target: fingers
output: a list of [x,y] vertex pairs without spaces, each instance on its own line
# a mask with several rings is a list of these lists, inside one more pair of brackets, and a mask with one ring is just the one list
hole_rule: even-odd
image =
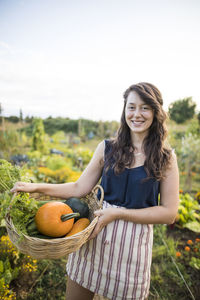
[[19,192],[19,187],[21,183],[22,182],[16,182],[12,189],[10,191],[13,193],[17,192],[18,190]]
[[89,240],[93,239],[94,238],[98,235],[105,225],[102,219],[102,217],[100,217],[100,219],[99,217],[96,225],[89,238]]
[[13,194],[14,193],[21,191],[25,191],[25,189],[26,183],[22,182],[16,182],[12,189],[10,190]]
[[99,216],[103,215],[102,210],[96,210],[94,213],[95,216]]
[[99,225],[98,221],[97,223],[88,240],[90,240],[96,237],[103,228],[103,225],[102,227],[100,223]]
[[113,208],[107,208],[105,209],[97,210],[94,212],[95,216],[99,217],[98,218],[98,221],[94,229],[89,238],[89,240],[95,238],[98,234],[103,228],[104,227],[111,222],[115,220],[116,216],[117,209]]

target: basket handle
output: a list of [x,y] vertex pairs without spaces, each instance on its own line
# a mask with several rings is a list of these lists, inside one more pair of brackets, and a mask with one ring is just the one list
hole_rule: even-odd
[[101,196],[99,202],[101,209],[103,205],[104,195],[104,191],[101,185],[97,185],[93,188],[92,192],[95,193],[97,189],[100,189],[101,193]]

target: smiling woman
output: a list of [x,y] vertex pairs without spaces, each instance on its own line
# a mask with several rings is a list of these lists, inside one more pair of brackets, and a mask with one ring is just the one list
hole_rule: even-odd
[[[77,251],[69,255],[67,266],[68,278],[66,300],[92,300],[95,293],[114,300],[128,299],[143,300],[147,298],[149,293],[151,263],[153,239],[153,224],[169,224],[173,223],[177,213],[179,198],[179,183],[178,169],[175,155],[171,149],[166,147],[164,141],[167,133],[164,125],[166,115],[162,107],[163,103],[161,93],[153,84],[143,82],[129,87],[124,94],[124,105],[121,118],[121,124],[115,139],[100,142],[90,162],[80,177],[77,181],[63,184],[18,183],[13,187],[12,191],[42,192],[48,195],[66,198],[75,197],[79,198],[90,192],[100,179],[104,192],[103,209],[95,211],[98,221],[88,241]],[[160,193],[160,204],[157,202]]]

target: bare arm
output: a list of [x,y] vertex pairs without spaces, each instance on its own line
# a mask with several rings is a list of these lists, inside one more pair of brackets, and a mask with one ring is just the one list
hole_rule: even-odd
[[38,192],[43,193],[47,195],[63,198],[69,198],[73,196],[76,197],[81,197],[89,193],[99,180],[101,176],[103,167],[104,141],[102,141],[97,147],[92,158],[90,162],[78,180],[74,182],[59,184],[35,183],[31,183],[17,182],[11,190],[11,192],[16,192],[20,191],[29,192]]
[[98,222],[90,238],[96,237],[94,236],[99,233],[104,226],[116,219],[121,219],[123,220],[141,224],[170,224],[174,222],[178,210],[179,200],[179,176],[177,162],[175,154],[173,154],[170,169],[167,170],[165,179],[161,182],[160,186],[160,190],[161,200],[160,206],[156,206],[147,208],[137,209],[111,208],[103,210],[98,210],[95,214],[100,217]]

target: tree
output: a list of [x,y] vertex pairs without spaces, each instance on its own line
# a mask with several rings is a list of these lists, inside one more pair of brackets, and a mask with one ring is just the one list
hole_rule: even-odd
[[82,123],[82,119],[78,119],[78,135],[81,140],[81,141],[85,141],[85,131],[84,127]]
[[25,119],[24,119],[26,123],[32,123],[32,122],[34,118],[33,116],[29,117],[30,116],[26,116]]
[[198,112],[197,117],[199,125],[199,129],[200,127],[200,112]]
[[185,185],[185,189],[190,192],[192,187],[192,171],[198,171],[200,167],[200,150],[199,152],[200,146],[200,139],[196,134],[188,133],[187,133],[185,137],[182,138],[181,153],[181,163],[184,167],[184,169],[186,173]]
[[100,138],[104,138],[105,135],[104,124],[101,120],[99,122],[98,129],[97,133]]
[[10,117],[6,117],[5,119],[10,122],[14,123],[18,123],[19,121],[19,117],[17,116],[8,116]]
[[169,117],[177,123],[183,123],[187,120],[191,119],[194,116],[195,112],[196,104],[197,103],[193,102],[192,97],[188,97],[181,100],[181,99],[174,102],[169,106]]
[[22,109],[20,109],[20,113],[19,118],[20,122],[23,122],[23,116]]
[[5,126],[3,114],[3,108],[0,102],[0,118],[2,126],[2,131],[5,132]]
[[42,152],[40,153],[44,153],[46,152],[45,135],[44,127],[42,119],[38,118],[35,118],[33,124],[33,133],[32,146],[33,150],[36,150]]

